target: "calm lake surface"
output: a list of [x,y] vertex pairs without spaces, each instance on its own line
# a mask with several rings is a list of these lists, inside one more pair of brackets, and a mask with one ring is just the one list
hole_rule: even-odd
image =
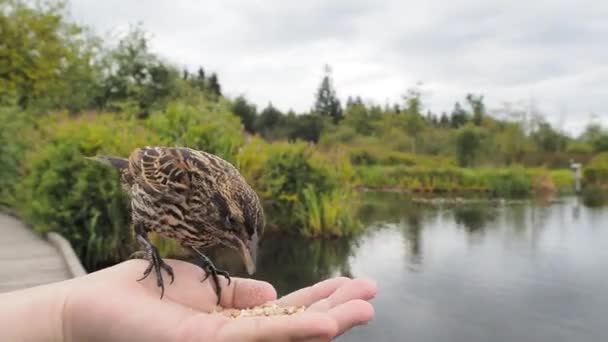
[[375,300],[376,318],[370,325],[356,329],[341,337],[339,341],[468,341],[608,341],[608,208],[587,208],[575,198],[560,198],[549,205],[533,201],[502,204],[488,203],[449,205],[416,204],[406,197],[393,194],[368,194],[360,217],[368,227],[362,235],[352,239],[308,242],[302,240],[281,238],[266,239],[261,247],[258,273],[253,277],[273,282],[280,295],[311,284],[330,276],[341,275],[372,278],[378,283],[379,295]]

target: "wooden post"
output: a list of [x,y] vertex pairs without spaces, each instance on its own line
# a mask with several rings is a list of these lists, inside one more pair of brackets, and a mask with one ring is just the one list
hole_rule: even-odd
[[581,163],[576,163],[572,161],[571,162],[571,169],[573,170],[575,182],[575,192],[579,195],[581,191],[582,173],[582,167]]

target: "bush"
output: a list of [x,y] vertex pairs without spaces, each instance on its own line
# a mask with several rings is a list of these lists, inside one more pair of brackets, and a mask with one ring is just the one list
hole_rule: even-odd
[[515,198],[527,196],[530,192],[532,184],[531,179],[524,171],[523,169],[507,169],[505,170],[493,170],[484,172],[484,177],[487,181],[488,186],[494,196],[500,197]]
[[344,173],[337,170],[345,164],[336,164],[316,153],[312,147],[305,143],[279,143],[267,144],[255,139],[238,154],[238,166],[251,184],[259,193],[265,203],[270,229],[286,232],[298,232],[306,236],[337,235],[353,228],[355,210],[350,205],[349,199],[353,195],[348,191],[348,184],[340,180]]
[[148,131],[138,126],[136,122],[122,121],[114,115],[89,115],[73,119],[61,115],[52,117],[41,125],[40,134],[44,139],[39,146],[29,153],[25,162],[26,175],[20,184],[20,210],[26,219],[40,232],[55,231],[65,236],[72,244],[84,265],[89,270],[124,259],[132,251],[131,230],[129,223],[128,204],[126,197],[121,188],[116,171],[85,159],[82,157],[101,154],[127,155],[135,147],[154,143],[158,139]]
[[584,180],[586,184],[595,185],[604,185],[608,184],[608,152],[604,152],[597,155],[585,166],[583,172]]
[[18,111],[15,107],[0,107],[0,121],[3,125],[0,125],[0,205],[15,206],[15,193],[17,184],[19,181],[19,174],[21,166],[22,155],[25,153],[27,146],[27,137],[29,136],[27,132],[31,126],[27,113]]
[[170,103],[165,110],[153,113],[149,119],[148,126],[160,136],[160,143],[164,145],[185,146],[215,154],[231,162],[235,162],[235,157],[239,149],[244,143],[244,138],[241,132],[243,128],[239,118],[232,113],[229,104],[223,101],[198,100],[193,103],[181,102]]

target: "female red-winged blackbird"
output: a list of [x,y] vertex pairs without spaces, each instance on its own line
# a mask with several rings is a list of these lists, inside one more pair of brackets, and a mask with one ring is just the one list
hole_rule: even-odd
[[228,272],[216,268],[210,259],[202,253],[201,249],[217,245],[222,245],[238,251],[250,275],[255,269],[258,240],[262,236],[265,224],[264,213],[258,196],[233,165],[213,154],[184,147],[147,147],[134,150],[128,158],[101,156],[90,158],[112,166],[118,169],[120,173],[121,183],[130,195],[131,203],[131,215],[135,237],[144,248],[150,263],[140,280],[145,279],[154,268],[157,278],[157,284],[161,289],[161,300],[164,293],[164,285],[161,268],[170,275],[172,284],[174,277],[173,269],[162,260],[157,249],[150,241],[147,234],[153,231],[166,238],[174,239],[187,248],[191,248],[203,258],[203,267],[206,272],[205,280],[211,275],[217,290],[219,304],[221,297],[221,289],[218,279],[218,275],[226,276],[230,285],[230,277]]

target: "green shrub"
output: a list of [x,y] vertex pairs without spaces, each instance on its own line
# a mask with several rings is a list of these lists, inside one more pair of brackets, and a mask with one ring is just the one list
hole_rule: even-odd
[[604,152],[597,155],[584,167],[583,174],[585,183],[589,184],[598,185],[603,185],[608,184],[608,152]]
[[488,187],[495,196],[500,197],[514,198],[527,196],[531,190],[531,178],[527,175],[523,169],[506,169],[504,170],[495,170],[483,172],[484,176],[483,176],[487,181]]
[[280,142],[268,144],[255,140],[241,150],[238,157],[238,167],[264,200],[270,229],[287,232],[298,232],[306,236],[339,235],[353,229],[355,209],[349,201],[353,193],[347,191],[349,184],[343,181],[344,173],[339,168],[346,168],[348,164],[336,163],[316,153],[312,146],[305,143],[288,143]]
[[0,201],[0,205],[15,206],[15,193],[17,184],[19,181],[19,174],[21,166],[22,155],[25,153],[28,143],[28,131],[32,126],[26,112],[19,111],[14,107],[0,107]]
[[215,154],[233,163],[238,150],[244,144],[244,138],[241,133],[242,125],[239,118],[232,113],[230,106],[227,102],[219,101],[200,100],[193,103],[181,102],[170,103],[165,110],[153,113],[149,119],[148,126],[160,136],[161,145],[185,146]]
[[132,252],[131,230],[129,223],[127,198],[121,188],[116,171],[85,159],[82,157],[101,154],[127,155],[135,147],[154,143],[157,139],[148,131],[138,126],[136,122],[123,121],[114,115],[91,115],[72,119],[66,116],[54,116],[41,125],[40,135],[44,139],[39,146],[29,153],[25,162],[26,175],[20,184],[20,210],[26,219],[39,232],[57,231],[71,242],[86,268],[90,270],[100,266],[122,260]]

